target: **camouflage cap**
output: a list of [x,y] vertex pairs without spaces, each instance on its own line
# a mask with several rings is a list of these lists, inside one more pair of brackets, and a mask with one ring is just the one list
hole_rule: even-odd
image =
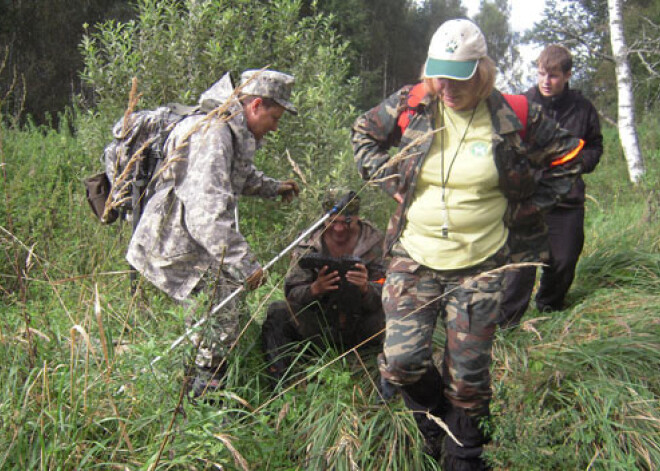
[[252,95],[270,98],[290,112],[294,114],[298,113],[296,108],[290,101],[291,93],[295,78],[292,76],[278,71],[253,69],[244,71],[241,76],[241,85],[245,85],[240,91],[246,95]]
[[[333,188],[327,190],[324,195],[322,201],[322,207],[324,212],[328,212],[348,194],[349,190],[341,188]],[[349,202],[341,213],[344,215],[356,215],[359,213],[360,203],[360,198],[356,194]]]

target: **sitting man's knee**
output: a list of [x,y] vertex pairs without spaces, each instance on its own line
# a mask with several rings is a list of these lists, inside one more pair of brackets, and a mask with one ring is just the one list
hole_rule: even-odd
[[282,322],[290,318],[290,307],[288,302],[284,300],[274,301],[275,302],[270,303],[267,309],[266,320],[268,323],[275,322]]

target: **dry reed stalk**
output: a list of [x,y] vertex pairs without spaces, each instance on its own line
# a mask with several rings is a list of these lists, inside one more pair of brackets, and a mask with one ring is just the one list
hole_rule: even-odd
[[420,154],[417,152],[411,153],[410,150],[414,147],[420,144],[430,138],[436,133],[445,129],[444,126],[425,133],[412,141],[393,156],[375,172],[374,176],[367,182],[368,185],[377,175],[385,170],[398,164],[403,161],[404,161]]
[[[98,285],[95,283],[95,315],[99,330],[100,339],[106,364],[104,375],[104,381],[108,387],[111,381],[110,373],[111,375],[112,366],[109,357],[109,353],[102,319],[102,315],[98,291]],[[124,421],[120,416],[119,411],[114,400],[109,393],[108,398],[119,426],[120,435],[126,444],[130,452],[134,452],[133,446],[125,427]],[[121,445],[118,442],[117,448]]]
[[359,440],[349,431],[342,427],[339,433],[339,441],[335,445],[331,446],[325,454],[325,459],[329,468],[332,468],[332,463],[343,453],[345,453],[349,463],[351,471],[357,471],[360,469],[354,459],[354,452],[360,448]]
[[287,159],[293,170],[296,175],[301,179],[302,183],[306,185],[308,184],[303,173],[302,172],[299,166],[292,158],[288,149],[286,149],[286,153]]
[[71,343],[70,352],[70,387],[71,403],[74,404],[74,382],[75,360],[75,338],[76,332],[82,336],[87,346],[87,363],[89,360],[89,355],[90,351],[94,356],[94,360],[100,368],[100,365],[95,353],[93,346],[88,335],[81,325],[74,325],[70,330]]
[[380,398],[382,403],[387,410],[391,418],[394,419],[394,415],[387,401],[383,397],[380,390],[374,382],[370,374],[369,376],[368,370],[361,357],[361,356],[357,350],[355,350],[354,353],[358,360],[364,372],[370,383]]
[[290,410],[290,404],[289,402],[285,402],[278,414],[278,415],[275,428],[276,432],[279,432],[281,423],[285,419],[288,414]]
[[249,467],[247,462],[244,458],[233,445],[231,441],[232,437],[226,434],[214,434],[214,437],[221,441],[229,451],[232,456],[237,467],[240,466],[243,471],[249,471]]
[[99,331],[99,335],[102,347],[102,349],[105,361],[106,362],[107,374],[109,376],[111,372],[111,365],[109,357],[109,353],[107,343],[102,317],[102,311],[101,309],[97,283],[95,283],[95,297],[94,310],[97,323]]
[[134,76],[131,82],[131,88],[129,94],[129,98],[128,102],[127,107],[124,113],[122,132],[122,138],[126,136],[129,127],[128,124],[130,116],[132,115],[137,104],[142,95],[137,89],[138,85],[138,79]]
[[443,429],[452,440],[457,444],[462,447],[464,446],[453,434],[443,420],[427,411],[426,413],[426,417],[434,422]]
[[183,383],[180,389],[179,394],[178,401],[170,420],[167,428],[165,432],[157,453],[156,458],[150,466],[149,465],[148,471],[155,471],[160,461],[162,455],[165,449],[166,445],[170,438],[175,421],[179,411],[182,410],[182,406],[185,395],[187,391],[187,386],[188,378],[185,378]]
[[18,329],[16,333],[20,335],[25,334],[26,336],[30,335],[35,334],[39,337],[48,342],[50,341],[50,339],[47,335],[42,332],[38,330],[33,328],[29,328],[29,332],[27,332],[27,328],[23,327],[23,328]]
[[[131,83],[131,88],[129,94],[128,104],[123,116],[121,138],[124,138],[127,134],[130,127],[129,124],[131,117],[138,102],[142,95],[137,91],[138,83],[137,77],[133,77]],[[114,172],[113,171],[112,187],[115,188],[122,184],[128,177],[127,170],[130,166],[131,170],[135,166],[135,161],[132,156],[121,175],[117,176],[118,166],[120,162],[117,160]],[[113,209],[122,203],[115,203],[115,199],[112,190],[106,201],[102,218],[103,221],[108,217],[108,213]],[[125,197],[121,197],[122,202],[125,201]],[[145,149],[141,148],[138,152],[141,152]]]

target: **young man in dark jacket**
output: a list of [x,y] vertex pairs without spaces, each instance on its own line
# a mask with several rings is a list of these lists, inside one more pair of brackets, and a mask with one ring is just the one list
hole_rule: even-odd
[[[538,59],[538,85],[529,89],[525,94],[529,100],[540,104],[545,114],[559,123],[561,127],[586,142],[579,156],[583,173],[590,173],[595,169],[603,152],[602,137],[598,115],[593,105],[580,92],[569,87],[572,67],[572,57],[567,49],[558,45],[550,45],[543,50]],[[579,176],[566,199],[544,216],[549,230],[551,261],[543,270],[536,298],[536,306],[540,312],[554,311],[562,309],[565,296],[572,284],[578,259],[584,244],[584,215],[585,183]],[[519,323],[529,303],[534,285],[536,273],[534,266],[511,271],[506,276],[506,286],[501,307],[501,327],[512,327]]]

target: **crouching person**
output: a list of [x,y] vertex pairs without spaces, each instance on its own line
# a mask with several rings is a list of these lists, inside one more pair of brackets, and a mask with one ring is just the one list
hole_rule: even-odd
[[[290,366],[295,350],[294,343],[309,340],[321,349],[330,343],[343,352],[361,343],[379,344],[384,326],[384,316],[381,303],[381,287],[385,272],[382,260],[383,234],[369,222],[359,217],[359,198],[355,197],[340,214],[331,218],[294,249],[291,266],[285,281],[285,301],[278,301],[270,304],[262,329],[263,346],[269,365],[270,376],[276,380],[280,379]],[[328,212],[339,202],[343,195],[337,190],[328,190],[322,203],[324,212]]]

